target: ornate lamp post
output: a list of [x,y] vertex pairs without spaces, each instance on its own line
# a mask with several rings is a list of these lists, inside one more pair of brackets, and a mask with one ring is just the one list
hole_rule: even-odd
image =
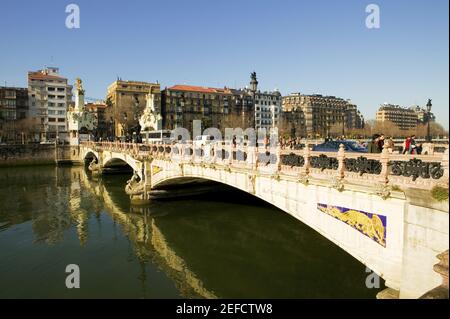
[[431,101],[433,100],[429,99],[426,105],[427,111],[427,142],[431,143],[432,142],[430,130],[431,112],[432,105]]
[[113,117],[110,117],[110,122],[109,120],[110,128],[110,139],[114,140],[115,138],[115,134],[114,130],[115,132],[115,127],[113,119]]
[[123,131],[124,129],[125,142],[127,139],[128,134],[127,130],[128,132],[127,127],[127,114],[125,111],[123,115],[124,120]]
[[256,125],[256,96],[258,84],[259,83],[257,80],[256,72],[252,72],[251,75],[250,87],[250,91],[252,96],[253,108],[254,112],[253,117],[252,126],[255,130],[257,128]]

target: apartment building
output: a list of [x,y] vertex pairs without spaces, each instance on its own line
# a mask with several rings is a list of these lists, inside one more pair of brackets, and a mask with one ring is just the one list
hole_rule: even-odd
[[54,140],[58,135],[60,138],[67,133],[67,122],[66,117],[69,103],[72,101],[72,87],[68,82],[67,78],[60,76],[58,67],[47,67],[42,70],[28,72],[28,80],[29,116],[37,118],[40,126],[41,140]]
[[402,130],[416,129],[418,122],[418,114],[414,109],[402,107],[397,105],[385,103],[381,105],[376,113],[376,121],[383,122],[389,122],[393,123],[398,126]]
[[341,125],[344,135],[346,129],[359,128],[364,127],[364,118],[358,110],[356,105],[345,99],[333,96],[325,96],[317,94],[309,95],[298,93],[294,93],[283,97],[282,105],[283,111],[283,117],[286,122],[293,123],[296,134],[303,136],[328,136],[332,127]]

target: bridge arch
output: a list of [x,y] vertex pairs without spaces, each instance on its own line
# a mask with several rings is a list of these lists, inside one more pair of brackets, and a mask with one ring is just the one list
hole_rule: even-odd
[[93,151],[89,151],[85,153],[83,157],[84,162],[86,163],[87,162],[91,162],[94,158],[98,163],[98,154],[97,154]]
[[110,153],[108,154],[103,154],[103,160],[102,164],[103,168],[111,168],[118,167],[126,165],[128,166],[139,175],[140,179],[143,176],[142,171],[142,163],[129,156],[117,153]]
[[[390,271],[385,271],[386,264],[380,263],[380,257],[386,253],[379,253],[386,249],[364,237],[361,233],[353,232],[352,237],[355,239],[350,239],[348,226],[330,216],[324,216],[324,214],[312,216],[317,210],[316,198],[311,198],[310,193],[312,190],[305,191],[306,186],[300,184],[295,182],[295,186],[298,188],[294,196],[300,197],[293,200],[286,199],[280,200],[279,196],[284,196],[288,193],[287,189],[294,186],[294,184],[285,185],[286,191],[275,190],[274,184],[280,184],[268,176],[264,181],[251,175],[239,173],[235,174],[229,173],[225,174],[207,173],[203,170],[196,172],[181,172],[174,173],[173,168],[170,172],[166,172],[165,176],[159,176],[158,172],[152,178],[152,189],[165,185],[169,185],[178,181],[189,178],[207,180],[224,184],[233,188],[250,194],[277,208],[293,217],[326,238],[352,256],[357,260],[390,284],[397,284],[398,274],[401,270],[399,265],[394,265],[390,262]],[[353,246],[346,243],[347,242],[358,241],[358,244]],[[326,187],[326,192],[333,191]],[[336,232],[341,233],[336,237]]]

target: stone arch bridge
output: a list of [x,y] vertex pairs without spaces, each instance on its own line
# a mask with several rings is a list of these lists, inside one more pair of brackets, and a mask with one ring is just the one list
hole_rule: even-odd
[[[177,183],[186,178],[210,180],[228,185],[253,195],[273,205],[309,226],[340,247],[384,279],[388,288],[379,297],[419,298],[443,282],[448,295],[448,260],[449,230],[448,199],[439,201],[435,194],[448,192],[449,154],[429,155],[408,155],[390,154],[386,148],[381,154],[346,153],[342,145],[338,152],[319,153],[311,151],[308,147],[302,150],[269,149],[260,147],[236,146],[218,143],[196,149],[191,143],[172,145],[150,144],[131,144],[115,142],[85,142],[80,145],[79,154],[81,160],[87,160],[91,171],[96,174],[100,173],[106,168],[122,163],[128,164],[135,172],[124,188],[134,202],[144,202],[150,200],[152,190],[162,186]],[[440,266],[435,266],[439,261],[438,254],[441,260]]]

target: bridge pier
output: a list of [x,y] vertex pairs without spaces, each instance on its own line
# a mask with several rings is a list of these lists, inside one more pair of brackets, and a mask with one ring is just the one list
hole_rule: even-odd
[[97,158],[94,157],[92,161],[90,163],[88,167],[88,168],[91,172],[93,176],[98,176],[102,174],[103,172],[103,151],[100,150],[97,155]]
[[152,169],[151,160],[145,159],[147,160],[143,160],[142,167],[141,177],[140,178],[135,170],[133,177],[127,182],[125,189],[126,193],[130,196],[131,203],[135,205],[145,205],[150,203],[151,199],[150,195],[151,189],[151,183]]

